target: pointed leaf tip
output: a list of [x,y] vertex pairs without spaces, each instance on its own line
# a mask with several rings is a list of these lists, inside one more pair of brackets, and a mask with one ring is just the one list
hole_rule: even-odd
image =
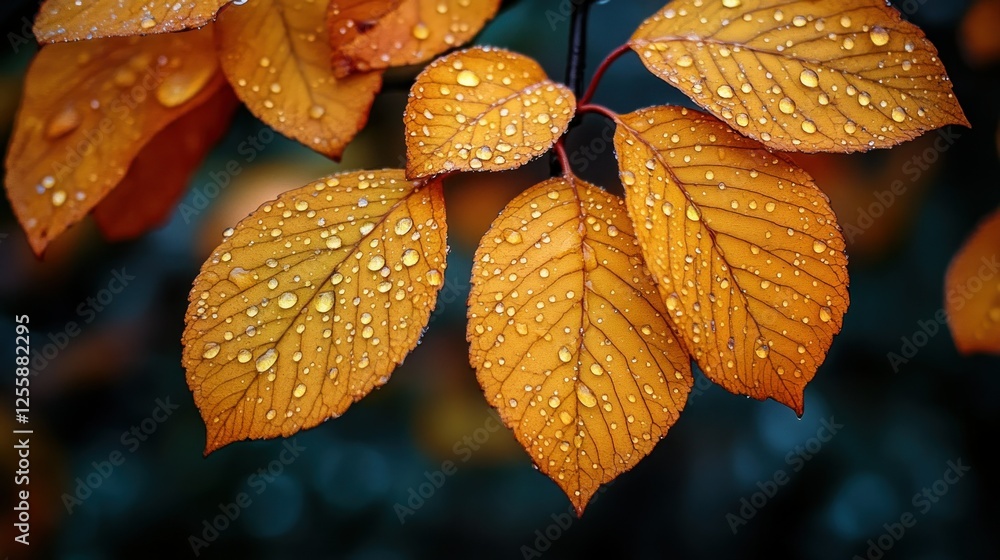
[[693,384],[689,358],[675,338],[665,317],[666,311],[643,261],[621,199],[575,178],[556,178],[529,188],[506,207],[483,238],[475,257],[469,303],[467,337],[470,343],[470,359],[486,396],[538,467],[563,489],[579,515],[598,488],[634,466],[651,451],[677,420]]

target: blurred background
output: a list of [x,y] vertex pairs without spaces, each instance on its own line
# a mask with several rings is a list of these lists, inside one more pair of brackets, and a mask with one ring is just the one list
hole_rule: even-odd
[[[513,173],[455,176],[446,186],[451,249],[446,282],[426,336],[389,382],[339,417],[286,441],[240,442],[203,458],[205,431],[180,367],[180,340],[190,284],[225,229],[279,193],[340,169],[399,167],[403,151],[402,113],[414,68],[392,72],[369,121],[338,165],[279,135],[204,211],[174,215],[166,225],[132,242],[107,243],[89,219],[63,235],[39,261],[32,254],[5,200],[0,214],[0,363],[13,364],[14,315],[30,314],[33,347],[47,353],[32,363],[31,546],[13,543],[14,454],[6,436],[14,428],[12,364],[1,378],[0,423],[4,437],[0,552],[7,557],[89,559],[146,557],[407,559],[412,558],[561,558],[601,552],[620,557],[722,558],[746,557],[942,559],[1000,557],[998,461],[993,453],[1000,427],[1000,358],[959,356],[946,327],[936,322],[947,264],[980,219],[999,207],[998,118],[1000,11],[997,0],[908,0],[897,5],[936,44],[972,127],[932,133],[893,149],[861,155],[796,157],[829,196],[849,239],[852,304],[842,331],[808,391],[802,419],[781,405],[734,396],[700,377],[683,415],[651,455],[600,493],[578,520],[557,485],[536,470],[506,428],[490,432],[495,423],[466,358],[465,309],[471,258],[479,238],[509,199],[549,174],[545,157]],[[532,55],[556,78],[564,76],[570,0],[511,1],[477,40]],[[7,1],[0,10],[0,138],[8,140],[27,65],[36,47],[20,40],[38,2]],[[651,76],[631,54],[618,61],[606,76],[595,101],[622,112],[659,103],[690,104],[687,98]],[[590,70],[663,3],[610,0],[592,8],[588,65]],[[567,140],[581,176],[620,193],[607,121],[589,115]],[[241,108],[228,133],[203,164],[183,202],[194,207],[196,192],[265,126]],[[925,344],[905,364],[889,362],[914,337]],[[898,180],[907,189],[890,204],[880,203],[876,195]],[[130,278],[120,293],[111,293],[115,276]],[[439,474],[445,460],[457,465],[454,474]]]

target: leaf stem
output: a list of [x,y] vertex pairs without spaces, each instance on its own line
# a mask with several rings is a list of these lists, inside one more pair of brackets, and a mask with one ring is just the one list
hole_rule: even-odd
[[589,86],[585,93],[579,97],[578,103],[585,106],[593,97],[603,76],[612,63],[631,50],[631,46],[627,43],[620,46],[610,53],[599,65],[590,81]]
[[562,138],[554,145],[555,156],[553,160],[558,162],[561,167],[561,175],[568,177],[572,175],[572,169]]
[[593,113],[602,115],[611,120],[617,122],[619,116],[617,113],[610,109],[601,105],[589,103],[580,105],[577,110],[578,114]]

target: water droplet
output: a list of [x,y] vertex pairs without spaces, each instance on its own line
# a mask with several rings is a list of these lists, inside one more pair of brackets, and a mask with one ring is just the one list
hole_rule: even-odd
[[207,65],[200,65],[189,69],[183,69],[167,76],[156,90],[155,95],[158,101],[164,106],[169,108],[181,105],[194,98],[214,75],[216,67]]
[[755,353],[759,358],[764,359],[769,355],[770,350],[767,345],[762,345],[755,348]]
[[739,7],[742,3],[741,0],[722,0],[722,4],[727,8],[735,8]]
[[828,307],[824,306],[820,308],[819,313],[820,320],[823,322],[829,322],[832,318],[832,310]]
[[440,272],[436,270],[432,270],[427,272],[426,276],[426,280],[429,285],[433,286],[437,286],[441,285],[442,281],[442,276]]
[[693,221],[700,221],[700,214],[699,210],[692,205],[688,205],[686,212],[686,217]]
[[883,46],[889,42],[889,33],[883,28],[879,26],[875,26],[871,28],[869,34],[870,38],[873,44],[877,46]]
[[405,266],[411,267],[418,263],[420,257],[418,251],[411,249],[406,249],[403,253],[401,259]]
[[64,204],[67,199],[67,195],[65,191],[58,190],[53,192],[51,198],[51,202],[53,206],[58,207]]
[[900,107],[894,107],[891,112],[891,117],[895,122],[900,123],[904,122],[906,119],[906,114],[904,109]]
[[385,266],[385,259],[380,255],[375,255],[368,261],[367,268],[371,271],[378,271]]
[[305,384],[300,383],[294,388],[293,392],[293,396],[297,398],[301,398],[306,392],[307,388]]
[[826,243],[820,240],[814,240],[812,248],[815,253],[822,253],[826,251],[828,247]]
[[220,350],[220,345],[213,342],[209,342],[204,345],[203,354],[203,358],[208,359],[215,358],[219,354]]
[[342,245],[342,239],[335,235],[331,235],[331,236],[327,238],[326,243],[327,248],[332,249],[339,249]]
[[849,134],[853,134],[857,131],[857,127],[855,123],[852,121],[847,121],[844,125],[844,131]]
[[331,292],[323,292],[317,295],[314,305],[316,310],[321,313],[325,313],[331,310],[334,304],[335,300],[334,294]]
[[568,412],[564,410],[559,413],[559,417],[564,425],[570,425],[573,421],[573,416]]
[[309,110],[309,116],[314,119],[318,119],[322,118],[325,114],[325,108],[319,105],[312,105]]
[[596,376],[600,376],[604,374],[604,370],[599,364],[595,363],[590,366],[590,372]]
[[79,127],[82,119],[79,113],[71,106],[66,106],[49,120],[46,127],[46,136],[50,139],[55,139],[63,136],[71,132]]
[[145,30],[151,29],[156,26],[156,19],[149,15],[145,15],[140,22],[140,27]]
[[520,244],[522,241],[522,237],[520,233],[516,230],[509,230],[506,232],[505,239],[509,244]]
[[474,87],[480,84],[480,78],[473,72],[469,70],[463,70],[458,73],[457,80],[458,84],[468,87]]
[[722,85],[717,88],[717,94],[721,97],[727,99],[731,99],[734,95],[734,90],[728,85]]
[[413,37],[419,40],[425,40],[429,37],[430,33],[430,29],[424,23],[420,22],[413,26],[412,31]]
[[288,309],[294,306],[297,302],[297,297],[294,293],[290,292],[283,292],[278,298],[278,306],[283,309]]
[[394,230],[397,235],[404,235],[408,233],[411,229],[413,225],[413,220],[407,217],[405,217],[398,220],[394,227]]
[[277,361],[278,355],[275,348],[269,349],[256,360],[255,365],[257,371],[262,373],[271,368],[275,363]]
[[265,416],[267,420],[272,420],[274,419],[276,415],[276,411],[273,409],[269,409],[271,410],[268,410]]
[[801,129],[808,134],[812,134],[817,131],[817,127],[813,121],[806,120],[801,123]]
[[252,358],[252,354],[249,350],[245,349],[241,349],[237,355],[237,359],[239,363],[245,363],[249,362]]
[[692,66],[693,62],[693,58],[687,54],[681,56],[677,59],[676,64],[681,67],[686,68]]
[[569,363],[572,359],[572,354],[570,350],[566,346],[562,346],[558,352],[558,356],[561,361],[565,363]]
[[553,396],[548,399],[548,403],[550,407],[554,408],[558,407],[561,401],[560,400],[557,396]]
[[576,387],[576,393],[580,403],[589,408],[596,406],[598,400],[589,387],[582,383],[578,383]]
[[818,75],[813,70],[807,69],[803,69],[800,74],[800,82],[807,87],[813,88],[818,87]]
[[779,102],[779,109],[782,113],[787,114],[791,114],[795,112],[796,106],[794,102],[788,97],[783,97]]

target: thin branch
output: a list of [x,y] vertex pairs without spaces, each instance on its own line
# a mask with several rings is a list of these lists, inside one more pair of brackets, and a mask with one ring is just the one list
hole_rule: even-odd
[[578,102],[581,106],[587,104],[593,97],[603,76],[613,62],[631,50],[630,44],[625,44],[620,46],[610,53],[601,63],[595,71],[588,88],[584,94],[578,98]]
[[[571,0],[572,8],[570,28],[569,47],[566,70],[565,83],[573,92],[579,99],[583,92],[583,81],[586,68],[586,51],[587,25],[590,6],[596,0]],[[550,161],[550,174],[556,177],[559,173],[559,162],[554,153]],[[569,126],[570,130],[577,124],[578,120],[574,119]]]
[[589,103],[589,104],[580,105],[578,108],[578,114],[593,113],[602,115],[617,123],[619,115],[612,110],[601,105]]

